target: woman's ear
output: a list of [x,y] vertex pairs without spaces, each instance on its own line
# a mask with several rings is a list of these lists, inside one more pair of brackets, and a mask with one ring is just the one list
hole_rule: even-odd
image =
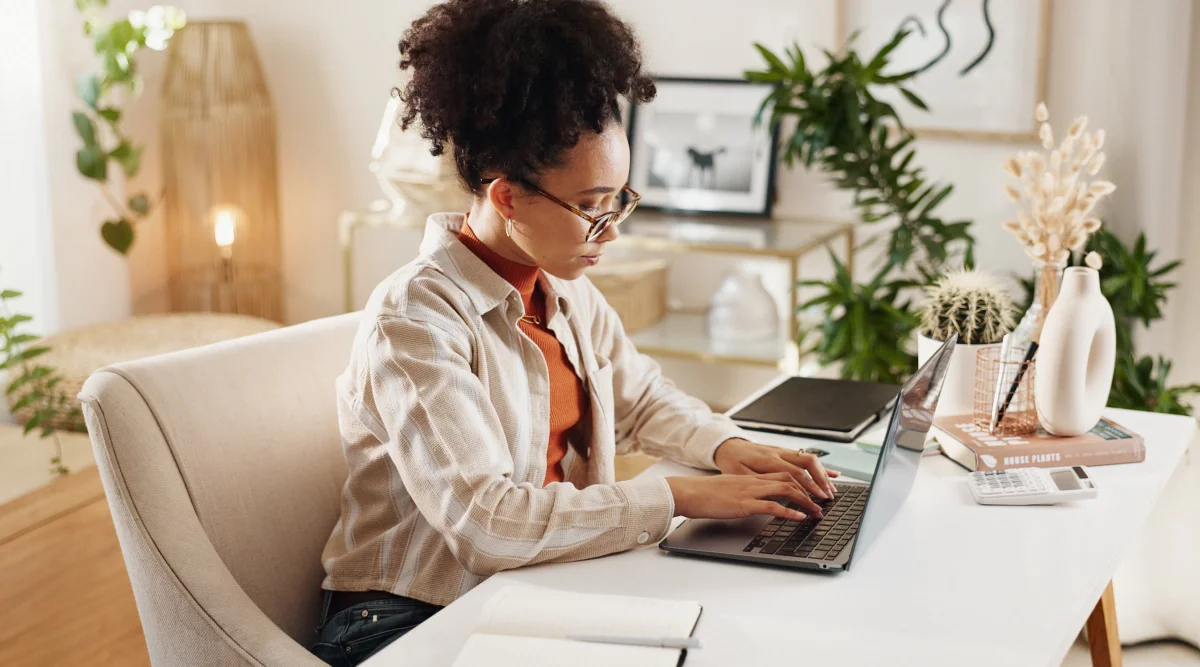
[[506,178],[500,177],[495,179],[488,184],[486,194],[490,203],[500,214],[506,220],[514,217],[514,201],[517,195],[514,184]]

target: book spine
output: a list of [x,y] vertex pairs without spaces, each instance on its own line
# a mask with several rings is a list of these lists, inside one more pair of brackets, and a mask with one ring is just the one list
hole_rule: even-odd
[[[1144,460],[1145,452],[1144,445],[1138,440],[1130,439],[1095,443],[1077,447],[1050,445],[1040,445],[1020,447],[991,447],[987,449],[985,463],[991,463],[994,459],[994,465],[985,468],[999,470],[1024,467],[1058,467],[1075,465],[1098,466],[1140,462]],[[976,458],[984,459],[985,453],[980,451]]]

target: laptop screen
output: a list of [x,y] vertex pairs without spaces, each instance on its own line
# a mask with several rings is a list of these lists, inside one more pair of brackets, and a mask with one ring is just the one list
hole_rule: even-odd
[[861,525],[850,557],[873,541],[891,519],[910,492],[915,479],[927,436],[940,395],[944,377],[955,342],[953,338],[944,344],[909,380],[900,391],[876,465],[861,521]]

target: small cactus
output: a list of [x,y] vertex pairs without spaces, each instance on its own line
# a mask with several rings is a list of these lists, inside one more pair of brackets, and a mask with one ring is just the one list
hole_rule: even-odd
[[953,334],[958,334],[958,342],[962,344],[989,344],[998,342],[1014,328],[1016,308],[1009,293],[988,274],[971,270],[949,272],[925,288],[927,301],[923,308],[921,328],[922,333],[936,340],[945,341]]

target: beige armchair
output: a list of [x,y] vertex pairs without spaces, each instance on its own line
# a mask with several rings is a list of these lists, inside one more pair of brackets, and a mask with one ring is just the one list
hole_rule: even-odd
[[346,367],[358,317],[350,314],[202,347],[112,366],[89,377],[80,395],[96,458],[132,584],[152,663],[156,665],[322,665],[305,650],[315,635],[323,574],[319,556],[339,513],[340,490],[346,475],[337,426],[334,379]]

